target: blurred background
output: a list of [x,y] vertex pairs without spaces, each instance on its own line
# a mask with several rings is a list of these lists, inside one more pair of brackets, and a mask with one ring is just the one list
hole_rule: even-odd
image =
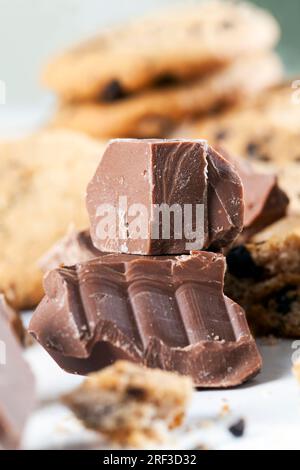
[[[0,0],[0,79],[6,82],[6,107],[44,107],[51,98],[49,94],[39,86],[39,75],[41,66],[51,54],[60,50],[64,47],[101,29],[117,23],[127,18],[131,18],[160,7],[165,7],[169,5],[194,3],[188,0],[108,0],[44,0]],[[282,26],[282,40],[279,46],[279,51],[284,60],[288,73],[295,74],[300,71],[299,48],[299,34],[300,0],[294,0],[284,1],[280,0],[257,0],[252,2],[271,10]]]

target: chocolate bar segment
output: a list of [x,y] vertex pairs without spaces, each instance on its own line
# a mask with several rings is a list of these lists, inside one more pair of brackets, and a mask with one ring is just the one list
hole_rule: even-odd
[[237,237],[243,228],[243,190],[241,181],[235,169],[203,140],[142,140],[127,139],[110,141],[94,177],[88,186],[87,195],[87,204],[91,225],[91,235],[94,246],[103,252],[121,252],[131,254],[151,255],[188,253],[192,250],[200,250],[209,248],[218,249],[230,245]]
[[218,148],[218,150],[235,168],[241,179],[244,189],[244,201],[245,205],[244,220],[244,230],[238,238],[238,244],[243,243],[247,241],[256,234],[275,222],[286,216],[289,203],[289,199],[284,191],[279,187],[277,176],[269,173],[260,173],[255,170],[250,163],[245,160],[234,158],[222,149]]
[[98,370],[120,359],[125,359],[154,368],[178,372],[192,377],[196,386],[207,387],[227,387],[240,384],[260,371],[261,360],[254,341],[249,331],[243,310],[223,294],[225,259],[222,255],[208,252],[196,252],[191,255],[175,257],[144,257],[125,255],[107,255],[72,267],[57,269],[48,274],[45,279],[45,297],[37,309],[31,321],[30,331],[62,368],[70,372],[84,374]]
[[9,306],[3,294],[0,294],[0,317],[6,321],[9,325],[14,333],[16,337],[21,344],[24,344],[25,338],[25,331],[20,317],[14,309]]
[[34,407],[35,401],[35,393],[34,378],[29,367],[23,358],[22,354],[22,350],[10,320],[11,312],[2,310],[7,308],[2,303],[0,317],[0,449],[14,449],[19,447],[22,434],[26,421]]
[[89,230],[79,231],[74,228],[70,228],[64,237],[56,243],[48,251],[39,261],[40,268],[45,272],[52,270],[63,265],[70,266],[101,256],[101,252],[94,247],[91,239]]

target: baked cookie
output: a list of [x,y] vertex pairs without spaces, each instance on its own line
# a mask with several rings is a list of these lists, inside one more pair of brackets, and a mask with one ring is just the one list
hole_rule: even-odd
[[236,246],[230,251],[227,257],[228,269],[225,292],[244,307],[251,325],[257,334],[272,334],[289,337],[300,337],[300,216],[291,216],[280,221],[254,237],[252,244]]
[[182,79],[197,75],[228,63],[241,56],[271,49],[279,40],[279,27],[275,20],[268,12],[246,3],[211,1],[203,4],[159,11],[148,17],[103,33],[54,58],[45,69],[43,79],[46,86],[53,90],[65,100],[100,99],[104,101],[118,99],[127,94],[145,88],[158,80],[169,78]]
[[191,378],[157,369],[150,369],[125,361],[118,361],[113,365],[99,372],[91,374],[80,387],[63,398],[64,403],[69,406],[74,413],[84,424],[88,428],[102,433],[114,441],[128,445],[140,445],[146,441],[161,441],[161,429],[165,431],[181,426],[187,406],[192,396],[193,384]]
[[[167,86],[158,89],[152,90],[111,103],[104,104],[95,102],[77,103],[63,103],[52,121],[52,126],[82,131],[95,137],[162,137],[169,133],[171,129],[183,119],[196,114],[205,113],[220,106],[239,102],[280,81],[282,74],[282,67],[279,59],[273,52],[263,55],[243,58],[214,73],[203,79],[183,84]],[[256,70],[255,80],[248,79]]]
[[0,143],[0,184],[1,188],[0,205],[0,242],[1,250],[0,273],[0,289],[5,295],[10,304],[19,309],[33,307],[42,298],[42,272],[37,262],[47,249],[51,247],[56,240],[63,236],[70,223],[74,223],[77,227],[85,227],[88,222],[84,201],[85,189],[97,166],[103,150],[101,143],[75,133],[60,131],[42,132],[27,138]]
[[198,137],[207,138],[212,145],[216,143],[220,144],[233,154],[245,157],[249,160],[259,169],[265,172],[278,172],[280,186],[290,195],[292,211],[300,211],[300,191],[299,187],[300,173],[300,105],[293,98],[295,91],[292,87],[292,81],[264,93],[258,98],[244,106],[222,114],[213,116],[209,119],[205,119],[196,123],[189,128],[176,132]]

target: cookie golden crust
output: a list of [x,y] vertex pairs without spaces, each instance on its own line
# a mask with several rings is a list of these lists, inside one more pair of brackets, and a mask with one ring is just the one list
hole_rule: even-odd
[[0,184],[1,188],[0,209],[0,237],[1,251],[0,274],[0,290],[5,294],[8,301],[16,308],[28,308],[37,304],[42,295],[42,273],[38,265],[39,258],[64,234],[70,223],[74,223],[77,227],[85,227],[88,222],[84,202],[85,189],[88,182],[96,168],[103,150],[101,143],[75,133],[60,131],[38,133],[23,139],[4,142],[0,142]]
[[[207,112],[219,106],[239,102],[256,94],[260,91],[279,82],[282,76],[282,64],[275,54],[269,53],[263,55],[244,58],[237,61],[203,79],[194,80],[186,84],[176,85],[155,89],[111,103],[104,104],[94,102],[62,104],[52,122],[53,127],[63,127],[82,131],[95,137],[164,137],[178,122],[187,117]],[[255,80],[249,80],[249,76],[253,75],[253,70],[257,70]]]
[[204,119],[191,126],[187,131],[189,134],[206,138],[213,144],[219,143],[230,152],[248,159],[259,169],[265,172],[276,172],[279,176],[279,184],[287,193],[291,200],[291,210],[299,212],[300,208],[299,188],[300,168],[300,105],[295,103],[292,98],[295,91],[292,87],[292,81],[266,92],[256,99],[243,106],[208,119]]
[[246,54],[255,54],[272,48],[279,39],[279,27],[275,20],[269,13],[250,4],[218,1],[210,1],[200,5],[158,12],[151,16],[103,33],[55,57],[45,68],[43,76],[44,84],[65,100],[108,99],[146,88],[157,80],[165,76],[182,79],[192,77],[228,63]]
[[123,444],[134,445],[149,440],[160,440],[159,431],[163,423],[165,430],[176,428],[181,425],[186,412],[187,405],[192,396],[193,386],[191,379],[177,374],[154,369],[150,369],[124,361],[118,361],[113,365],[99,372],[91,374],[79,388],[64,397],[63,400],[87,428],[100,432],[112,439]]
[[228,271],[226,282],[226,293],[245,308],[248,318],[256,334],[272,334],[290,337],[300,337],[300,216],[291,216],[278,222],[254,238],[252,243],[246,245],[233,248],[227,257]]

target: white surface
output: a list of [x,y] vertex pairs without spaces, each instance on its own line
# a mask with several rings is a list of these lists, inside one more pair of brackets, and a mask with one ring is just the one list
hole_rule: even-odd
[[[169,441],[162,447],[169,449],[191,449],[201,444],[210,449],[274,450],[278,449],[293,450],[300,450],[300,386],[291,373],[293,348],[291,341],[280,340],[273,345],[260,344],[260,349],[263,356],[264,365],[262,373],[254,380],[240,388],[229,390],[205,391],[195,392],[184,428],[172,434]],[[64,373],[38,345],[27,350],[26,355],[37,377],[38,393],[40,405],[28,423],[23,443],[24,449],[51,449],[112,448],[111,444],[104,442],[98,435],[87,431],[74,419],[69,411],[58,402],[61,394],[71,389],[81,382],[82,378]],[[235,438],[228,432],[228,427],[240,418],[244,418],[246,422],[246,432],[242,438]],[[225,404],[230,408],[228,413],[221,412]]]

